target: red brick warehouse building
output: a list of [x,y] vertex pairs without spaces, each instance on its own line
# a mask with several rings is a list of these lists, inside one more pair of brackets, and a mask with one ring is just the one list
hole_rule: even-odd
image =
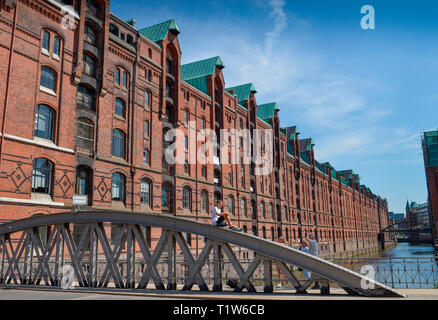
[[[328,163],[319,163],[314,156],[314,143],[312,139],[301,139],[298,127],[280,127],[279,106],[275,103],[257,104],[255,86],[250,83],[230,88],[226,86],[222,71],[225,63],[218,57],[181,65],[181,52],[178,37],[180,30],[173,19],[150,27],[136,29],[135,20],[125,21],[110,13],[110,1],[1,0],[0,13],[0,107],[1,134],[0,155],[0,218],[6,221],[42,214],[71,211],[74,194],[88,195],[88,210],[115,210],[169,214],[208,222],[214,201],[219,198],[223,199],[235,222],[246,231],[274,240],[283,235],[288,243],[294,244],[314,231],[321,245],[322,254],[329,255],[378,249],[378,232],[389,224],[387,201],[373,194],[370,189],[360,184],[359,176],[352,171],[337,171]],[[230,165],[215,157],[215,162],[202,165],[192,158],[184,164],[171,165],[166,162],[164,151],[170,143],[163,139],[166,132],[173,127],[183,130],[187,137],[195,131],[197,148],[203,148],[202,129],[250,129],[273,130],[272,145],[274,168],[271,174],[260,177],[254,174],[254,165]],[[243,148],[239,136],[232,136],[229,142],[236,152]],[[202,247],[202,238],[187,235],[193,249]],[[70,28],[62,28],[66,13],[62,5],[69,5]],[[156,231],[149,230],[149,238],[153,241]]]

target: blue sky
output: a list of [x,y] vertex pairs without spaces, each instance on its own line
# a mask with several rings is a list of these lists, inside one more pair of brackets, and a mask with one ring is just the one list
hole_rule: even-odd
[[[351,169],[360,174],[362,183],[370,187],[374,193],[388,199],[390,211],[403,212],[407,199],[422,203],[428,200],[421,146],[421,132],[437,128],[438,80],[438,22],[436,18],[438,2],[427,0],[373,0],[258,0],[184,1],[180,0],[120,1],[113,0],[111,4],[113,13],[124,19],[136,18],[138,29],[173,18],[181,30],[180,40],[184,63],[220,55],[226,66],[224,73],[227,87],[253,81],[258,91],[257,98],[258,104],[277,101],[281,108],[280,116],[282,125],[298,125],[302,138],[312,137],[316,144],[315,149],[316,157],[320,162],[330,161],[337,170]],[[361,30],[360,23],[362,16],[360,10],[363,5],[371,5],[375,8],[376,30]]]

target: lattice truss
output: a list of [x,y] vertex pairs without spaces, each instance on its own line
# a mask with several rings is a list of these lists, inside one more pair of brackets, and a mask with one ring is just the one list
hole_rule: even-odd
[[60,286],[65,273],[65,266],[71,266],[76,284],[82,287],[94,287],[105,288],[109,287],[145,289],[152,286],[159,290],[177,290],[177,279],[183,279],[182,291],[190,291],[196,284],[201,291],[209,291],[209,282],[213,291],[222,291],[225,279],[235,278],[235,292],[241,292],[244,288],[249,292],[257,292],[253,282],[263,286],[265,292],[273,292],[273,265],[277,265],[288,280],[298,292],[303,292],[310,286],[310,281],[301,284],[287,264],[281,261],[255,253],[253,260],[246,264],[240,262],[231,246],[227,243],[207,238],[203,248],[198,256],[194,257],[186,240],[181,232],[162,229],[161,235],[153,251],[149,245],[141,225],[122,224],[116,237],[108,237],[107,229],[103,223],[81,224],[82,231],[79,237],[73,235],[73,224],[61,224],[48,227],[38,227],[11,234],[0,235],[1,268],[0,283],[6,284]]

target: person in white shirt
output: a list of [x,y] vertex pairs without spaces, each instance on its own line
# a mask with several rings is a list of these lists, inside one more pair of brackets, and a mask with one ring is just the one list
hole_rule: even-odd
[[[319,257],[319,245],[314,234],[312,232],[309,236],[309,239],[306,239],[308,243],[308,253],[314,256]],[[320,289],[320,285],[319,281],[315,281],[315,285],[311,288],[314,289]]]
[[229,226],[230,229],[236,231],[241,231],[241,229],[239,228],[234,227],[231,221],[228,213],[224,212],[222,212],[223,206],[223,202],[220,200],[218,200],[216,206],[213,208],[212,213],[212,225],[216,226],[217,227],[224,227]]

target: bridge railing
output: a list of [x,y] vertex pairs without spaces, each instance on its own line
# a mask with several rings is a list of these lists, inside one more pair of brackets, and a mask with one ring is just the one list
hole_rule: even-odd
[[[388,286],[395,289],[425,289],[438,288],[438,264],[435,257],[374,257],[370,258],[366,257],[358,257],[354,258],[334,258],[329,261],[338,264],[353,271],[361,273],[372,272],[375,280]],[[368,276],[372,276],[370,273]]]

